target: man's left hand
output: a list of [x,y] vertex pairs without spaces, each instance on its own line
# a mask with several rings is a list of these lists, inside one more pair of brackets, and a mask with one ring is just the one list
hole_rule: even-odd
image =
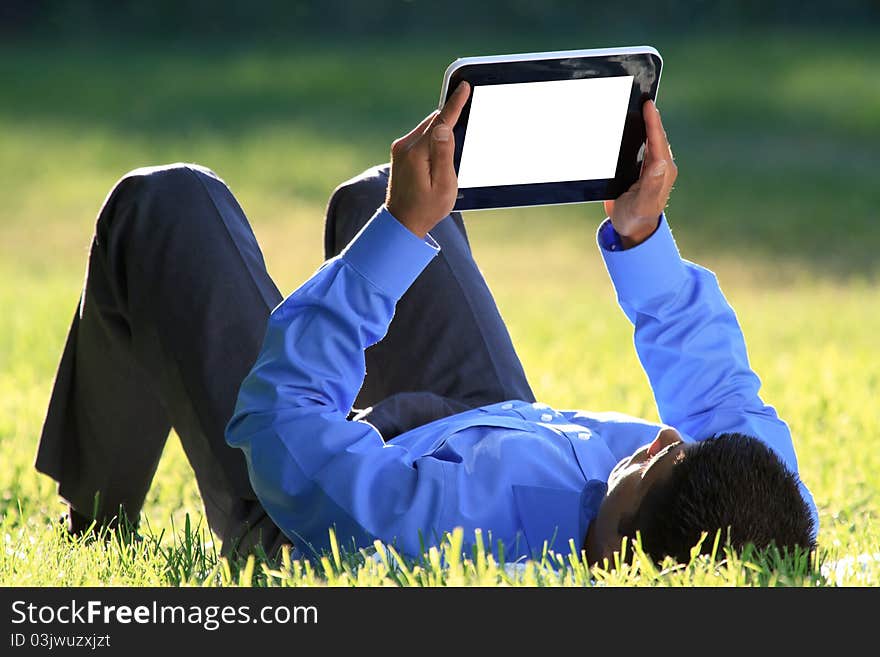
[[666,205],[672,188],[677,176],[677,169],[659,113],[653,101],[646,101],[643,106],[643,115],[646,127],[647,138],[646,151],[639,180],[617,199],[605,201],[605,210],[616,231],[621,237],[624,248],[630,248],[639,244],[651,236],[658,226],[659,218]]

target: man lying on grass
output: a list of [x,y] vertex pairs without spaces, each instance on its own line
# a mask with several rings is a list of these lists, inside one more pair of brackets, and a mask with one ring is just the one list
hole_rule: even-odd
[[452,130],[470,91],[463,83],[443,108],[393,144],[391,167],[378,167],[337,188],[327,209],[324,266],[284,301],[269,276],[245,215],[225,184],[210,171],[190,164],[141,169],[124,176],[107,198],[98,219],[83,295],[62,357],[36,465],[59,482],[59,493],[69,502],[71,531],[111,521],[118,510],[136,521],[170,427],[176,428],[196,475],[210,525],[228,552],[261,546],[270,553],[288,539],[306,557],[327,547],[330,526],[344,545],[369,546],[377,537],[412,555],[458,526],[471,541],[478,527],[513,558],[540,552],[545,542],[566,551],[572,539],[592,563],[610,556],[639,531],[645,551],[658,560],[667,555],[686,561],[702,533],[721,530],[733,546],[814,547],[817,518],[811,494],[799,480],[790,429],[758,396],[760,382],[748,364],[743,334],[712,273],[680,258],[663,211],[677,173],[656,106],[644,103],[648,147],[640,180],[616,201],[606,203],[608,218],[598,229],[598,244],[623,310],[635,327],[635,345],[656,397],[663,425],[615,413],[555,409],[536,403],[499,312],[472,256],[460,214],[450,214],[457,194]]

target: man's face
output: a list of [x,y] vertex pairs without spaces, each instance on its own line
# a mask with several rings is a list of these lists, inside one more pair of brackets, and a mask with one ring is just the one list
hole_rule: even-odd
[[668,428],[660,431],[654,441],[635,450],[632,455],[621,460],[609,475],[607,492],[587,535],[586,547],[588,559],[595,563],[606,557],[611,558],[614,551],[620,548],[622,536],[619,532],[619,526],[622,519],[636,512],[648,490],[654,485],[668,477],[675,465],[685,458],[687,446],[675,429]]

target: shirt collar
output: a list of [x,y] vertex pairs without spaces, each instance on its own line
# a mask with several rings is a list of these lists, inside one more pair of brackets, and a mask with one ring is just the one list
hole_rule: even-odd
[[607,489],[607,484],[599,480],[588,480],[582,490],[520,485],[513,485],[513,494],[524,536],[531,556],[541,554],[545,542],[557,552],[569,552],[569,539],[574,540],[576,550],[581,549],[589,526],[596,516]]

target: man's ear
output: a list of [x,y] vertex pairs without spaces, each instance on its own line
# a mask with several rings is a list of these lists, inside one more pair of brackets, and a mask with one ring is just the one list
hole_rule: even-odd
[[652,457],[670,445],[683,440],[677,430],[670,427],[668,427],[660,430],[648,448],[648,456]]

